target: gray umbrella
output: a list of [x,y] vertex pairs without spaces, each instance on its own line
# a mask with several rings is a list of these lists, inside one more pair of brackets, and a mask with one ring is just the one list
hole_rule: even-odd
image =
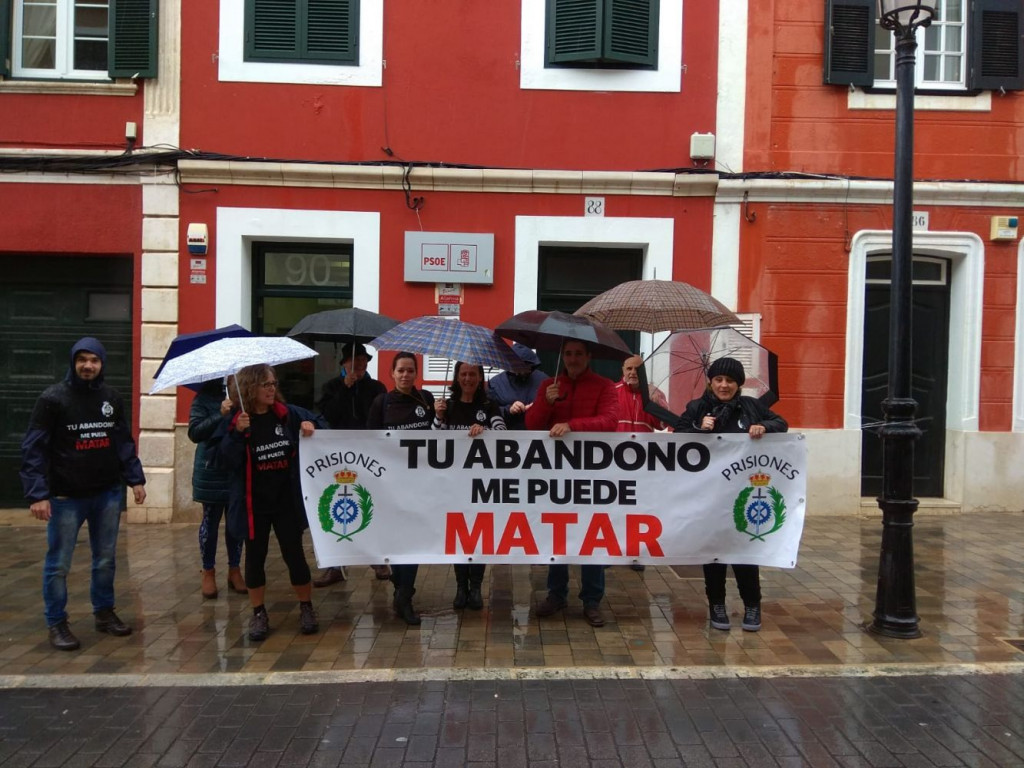
[[286,335],[292,337],[299,337],[308,342],[318,341],[342,343],[350,342],[367,343],[397,325],[398,321],[386,316],[373,312],[357,308],[345,308],[319,312],[303,317]]

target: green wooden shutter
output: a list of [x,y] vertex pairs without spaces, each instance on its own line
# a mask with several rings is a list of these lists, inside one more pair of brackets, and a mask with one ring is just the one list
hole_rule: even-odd
[[969,46],[970,64],[968,74],[968,89],[983,89],[1024,90],[1024,24],[1020,0],[974,0],[972,7]]
[[359,35],[358,0],[307,0],[306,16],[305,23],[300,25],[305,32],[304,54],[309,59],[320,59],[357,65],[359,61]]
[[108,73],[110,77],[126,77],[155,78],[158,74],[158,32],[159,0],[110,0],[108,59]]
[[825,36],[824,83],[829,84],[853,85],[869,87],[874,83],[874,41],[876,0],[827,0],[825,20],[826,24]]
[[246,0],[245,60],[268,61],[359,64],[359,0]]
[[656,67],[658,62],[657,43],[658,45],[659,0],[607,0],[607,8],[605,29],[604,58],[609,61],[638,64]]
[[604,0],[548,0],[546,28],[546,63],[553,64],[579,62],[592,62],[600,59],[603,40],[602,32],[604,12]]
[[246,0],[246,16],[245,59],[265,60],[298,59],[299,53],[298,0]]
[[11,24],[13,9],[13,5],[11,0],[0,0],[0,76],[9,76],[10,72],[12,53]]

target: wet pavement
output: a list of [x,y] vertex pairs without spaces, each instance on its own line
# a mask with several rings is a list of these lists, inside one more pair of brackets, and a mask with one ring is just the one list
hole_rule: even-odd
[[923,637],[911,641],[883,638],[864,631],[874,605],[881,524],[877,516],[813,518],[807,522],[797,569],[762,569],[764,627],[758,634],[739,630],[742,606],[729,579],[732,632],[709,629],[699,567],[609,568],[604,628],[589,627],[574,599],[563,614],[538,620],[531,605],[544,595],[545,567],[489,566],[484,585],[484,611],[452,611],[455,578],[449,565],[421,567],[415,603],[425,616],[420,628],[407,627],[390,613],[391,589],[367,568],[350,568],[348,581],[313,592],[322,631],[307,637],[298,632],[298,611],[277,552],[269,557],[267,603],[273,631],[263,644],[247,641],[248,599],[228,592],[222,572],[218,599],[201,598],[195,526],[123,526],[117,578],[118,612],[136,631],[125,639],[95,633],[88,600],[88,547],[83,535],[69,582],[69,614],[83,649],[68,654],[48,647],[39,588],[46,529],[22,512],[0,516],[0,766],[355,766],[678,766],[997,766],[1024,765],[1024,593],[1020,585],[1024,514],[993,513],[918,517],[914,531],[918,609]]

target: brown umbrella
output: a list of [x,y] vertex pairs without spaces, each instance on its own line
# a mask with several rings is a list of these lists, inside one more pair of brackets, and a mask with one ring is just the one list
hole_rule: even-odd
[[724,305],[709,294],[685,282],[657,280],[636,280],[623,283],[599,295],[582,306],[573,314],[596,320],[614,329],[643,331],[649,333],[686,329],[707,328],[741,323],[740,319]]

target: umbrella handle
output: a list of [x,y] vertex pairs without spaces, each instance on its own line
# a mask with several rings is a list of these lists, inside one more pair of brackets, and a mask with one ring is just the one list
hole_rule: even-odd
[[244,402],[237,379],[237,375],[231,374],[234,378],[234,382],[236,386],[236,391],[238,395],[239,406],[241,413],[246,413],[244,406]]

